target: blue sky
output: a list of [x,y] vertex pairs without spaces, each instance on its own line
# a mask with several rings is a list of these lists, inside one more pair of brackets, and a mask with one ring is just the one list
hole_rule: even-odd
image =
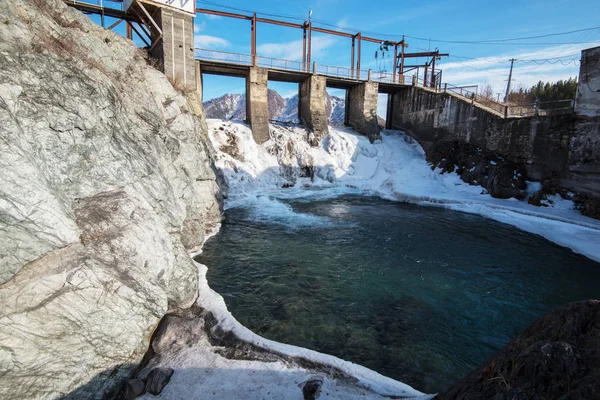
[[[600,26],[600,1],[594,0],[573,2],[565,0],[484,2],[480,0],[418,1],[313,0],[305,1],[241,0],[211,1],[197,0],[197,7],[244,13],[240,10],[255,11],[262,17],[266,13],[295,17],[288,21],[301,23],[312,9],[313,23],[318,26],[327,23],[382,39],[399,40],[403,34],[414,38],[406,37],[409,52],[437,49],[452,56],[437,63],[443,70],[443,81],[458,85],[474,84],[483,85],[490,84],[496,92],[504,92],[509,68],[508,59],[533,60],[551,58],[553,63],[516,62],[513,74],[513,86],[529,87],[540,80],[553,81],[578,75],[577,61],[581,49],[600,45],[600,29],[535,39],[510,41],[499,44],[447,43],[441,41],[472,41],[537,36]],[[196,47],[250,54],[250,22],[198,14],[195,20],[196,34]],[[302,59],[302,30],[259,23],[257,31],[258,54],[264,56],[298,61]],[[313,61],[326,65],[350,67],[350,39],[314,33],[313,38]],[[226,93],[243,93],[245,85],[241,79],[204,76],[204,100],[210,99]],[[378,44],[363,42],[361,68],[384,69],[391,71],[391,60],[379,66],[374,57]],[[270,87],[287,97],[297,92],[297,85],[270,83]],[[339,95],[344,92],[332,92]]]

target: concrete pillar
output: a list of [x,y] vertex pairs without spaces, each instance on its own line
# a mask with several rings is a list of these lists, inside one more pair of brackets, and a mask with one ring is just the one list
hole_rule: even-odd
[[246,81],[246,117],[250,122],[252,133],[256,143],[261,144],[270,139],[269,130],[268,92],[268,69],[260,67],[250,67],[249,75]]
[[385,128],[389,130],[392,129],[393,123],[394,101],[394,94],[389,92],[387,102],[387,106],[385,120]]
[[[161,61],[163,67],[163,71],[173,85],[178,90],[194,90],[196,87],[195,79],[194,52],[194,30],[193,17],[167,8],[157,8],[153,13],[153,18],[162,31],[162,38],[159,43],[154,46],[151,53],[152,57]],[[152,27],[151,31],[153,44],[160,37],[160,33],[156,29]]]
[[326,101],[327,97],[326,88],[326,77],[314,74],[299,84],[299,118],[300,122],[306,125],[313,133],[309,141],[312,146],[318,146],[320,142],[328,133],[328,118],[326,110]]
[[201,102],[203,101],[203,81],[201,69],[199,61],[194,61],[195,71],[195,90],[197,95],[198,95]]
[[356,131],[367,136],[372,141],[380,137],[377,115],[378,87],[378,82],[363,82],[348,89],[348,100],[346,108],[348,124]]
[[582,51],[577,93],[575,101],[575,112],[581,115],[592,117],[600,116],[600,46],[583,50]]

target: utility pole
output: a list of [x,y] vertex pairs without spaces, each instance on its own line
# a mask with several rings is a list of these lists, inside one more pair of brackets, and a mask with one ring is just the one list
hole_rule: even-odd
[[513,58],[510,59],[511,63],[509,75],[506,92],[504,100],[505,103],[508,102],[512,77],[513,67],[515,61],[517,61]]

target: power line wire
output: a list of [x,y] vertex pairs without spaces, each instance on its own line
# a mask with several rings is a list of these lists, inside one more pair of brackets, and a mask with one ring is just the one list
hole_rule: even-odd
[[[596,42],[581,42],[583,41],[573,42],[541,43],[505,43],[510,41],[535,39],[540,38],[566,35],[581,32],[600,30],[600,26],[580,29],[569,31],[534,36],[514,38],[494,39],[474,41],[458,40],[451,40],[424,38],[408,35],[404,35],[407,38],[431,42],[462,44],[477,44],[500,45],[554,45],[577,44],[588,44]],[[371,31],[351,29],[316,18],[311,19],[325,26],[333,27],[346,32],[360,32],[366,34],[385,37],[401,38],[403,35],[399,34],[380,33]],[[197,0],[198,3],[249,13],[254,13],[252,11],[236,7],[229,6],[206,0]],[[280,14],[267,13],[256,11],[257,14],[275,17],[304,21],[304,17]]]
[[542,38],[554,36],[558,36],[571,34],[575,33],[600,29],[600,25],[595,27],[585,28],[581,29],[563,32],[553,33],[542,35],[523,37],[513,38],[495,39],[491,39],[475,41],[448,41],[439,39],[421,38],[416,37],[406,36],[407,37],[418,40],[429,40],[437,42],[456,43],[462,43],[485,44],[491,44],[499,42],[505,42],[519,40],[526,40]]
[[[546,64],[556,64],[560,63],[565,66],[571,64],[575,65],[579,65],[580,59],[574,59],[564,60],[568,57],[573,57],[579,54],[572,55],[557,57],[534,59],[529,60],[519,59],[515,59],[515,62],[526,63],[534,63],[539,65]],[[489,63],[494,63],[505,64],[510,62],[510,59],[506,60],[502,60],[495,58],[480,58],[459,56],[453,55],[449,55],[450,58],[456,58],[469,60],[474,61],[481,61]]]

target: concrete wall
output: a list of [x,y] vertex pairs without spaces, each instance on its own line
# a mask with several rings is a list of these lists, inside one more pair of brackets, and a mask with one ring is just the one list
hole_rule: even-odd
[[584,193],[596,197],[600,197],[600,117],[587,117],[578,117],[572,134],[569,139],[569,153],[566,171],[561,175],[561,185],[579,193]]
[[580,67],[579,80],[575,105],[575,109],[578,114],[591,117],[600,116],[600,46],[598,47],[583,50]]
[[379,137],[379,129],[377,117],[378,86],[377,82],[368,81],[351,87],[347,91],[347,103],[346,101],[347,124],[360,133],[369,136],[370,140]]
[[427,143],[439,140],[460,140],[496,152],[510,160],[525,166],[529,179],[545,181],[600,198],[600,117],[591,117],[572,115],[543,116],[523,118],[504,118],[494,113],[448,94],[437,94],[414,86],[402,90],[394,95],[391,101],[391,128],[405,130],[427,147]]
[[311,141],[311,145],[317,145],[328,133],[328,121],[326,109],[326,101],[327,97],[326,88],[326,78],[318,75],[312,75],[308,78],[299,84],[299,103],[298,112],[300,122],[303,123],[313,131],[314,137]]
[[[195,89],[194,30],[193,17],[165,8],[157,8],[152,15],[162,31],[162,40],[154,48],[151,54],[155,58],[163,62],[163,71],[177,89]],[[151,32],[154,40],[160,34],[153,28]]]
[[269,129],[268,94],[268,70],[260,67],[251,67],[249,73],[249,75],[246,81],[247,85],[246,94],[246,118],[250,121],[253,137],[259,145],[270,139]]

